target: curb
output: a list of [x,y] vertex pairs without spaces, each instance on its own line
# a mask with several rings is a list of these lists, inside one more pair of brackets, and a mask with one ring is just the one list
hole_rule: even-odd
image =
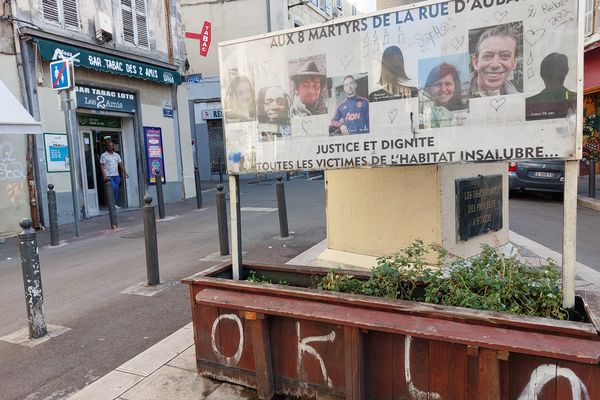
[[600,211],[600,199],[592,198],[586,196],[580,195],[578,195],[578,199],[577,200],[578,206],[589,208],[593,209],[597,211]]

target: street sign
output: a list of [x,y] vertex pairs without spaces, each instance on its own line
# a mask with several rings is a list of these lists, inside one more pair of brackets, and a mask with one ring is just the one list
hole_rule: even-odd
[[72,88],[73,84],[73,70],[72,61],[68,60],[61,60],[50,63],[51,82],[51,86],[53,90],[63,90]]

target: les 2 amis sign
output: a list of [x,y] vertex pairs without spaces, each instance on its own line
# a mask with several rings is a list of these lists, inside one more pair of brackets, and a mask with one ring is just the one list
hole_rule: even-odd
[[101,110],[127,112],[128,113],[135,113],[137,108],[137,100],[135,94],[108,89],[103,89],[94,87],[82,86],[76,86],[75,89],[77,101],[77,106],[83,108],[88,108]]

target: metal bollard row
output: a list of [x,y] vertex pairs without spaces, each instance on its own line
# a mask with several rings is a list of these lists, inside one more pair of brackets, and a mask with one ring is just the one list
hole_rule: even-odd
[[227,212],[225,194],[223,191],[224,187],[219,183],[216,188],[217,188],[216,199],[217,217],[219,237],[220,253],[222,255],[226,255],[230,254],[229,245],[229,241],[227,221]]
[[29,332],[30,338],[35,339],[45,336],[47,333],[47,329],[43,312],[43,296],[40,265],[39,263],[38,248],[36,234],[32,227],[31,219],[25,218],[21,220],[20,225],[23,231],[18,234],[21,259],[27,311],[29,326]]
[[281,237],[288,237],[289,235],[286,203],[284,187],[283,179],[281,175],[276,176],[276,193],[278,208],[280,231]]
[[165,212],[163,192],[162,184],[163,186],[161,170],[157,168],[154,171],[156,185],[157,199],[158,204],[159,216],[160,220],[165,218]]
[[151,204],[153,199],[150,195],[146,194],[143,199],[144,200],[143,213],[145,243],[146,257],[147,277],[148,285],[150,286],[160,284],[158,251],[157,244],[157,235],[155,209]]
[[54,185],[49,183],[47,193],[48,199],[49,219],[51,242],[51,246],[57,246],[60,242],[59,238],[58,217],[56,196],[56,192],[54,190]]

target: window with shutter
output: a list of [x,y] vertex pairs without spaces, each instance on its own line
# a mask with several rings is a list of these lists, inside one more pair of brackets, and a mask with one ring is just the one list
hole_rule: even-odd
[[58,24],[63,28],[78,30],[80,29],[78,6],[77,0],[42,0],[42,10],[44,19]]
[[59,15],[58,10],[58,0],[42,0],[42,5],[43,15],[44,19],[58,23],[60,23]]
[[145,0],[121,0],[121,9],[123,32],[123,38],[125,42],[142,47],[149,47],[147,19]]
[[588,36],[594,33],[594,0],[586,0],[585,3],[585,9],[584,28],[585,36]]
[[64,26],[67,28],[75,29],[79,30],[79,22],[78,7],[77,0],[62,0],[63,4]]

